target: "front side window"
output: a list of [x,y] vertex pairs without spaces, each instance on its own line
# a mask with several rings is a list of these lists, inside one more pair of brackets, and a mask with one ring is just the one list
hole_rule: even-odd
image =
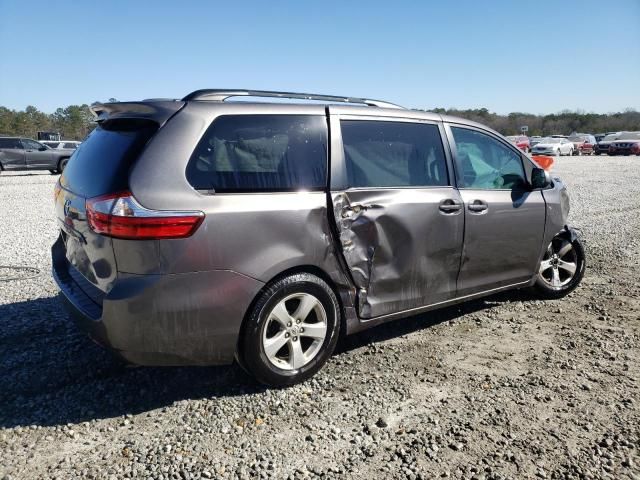
[[256,192],[310,190],[325,189],[327,179],[327,125],[325,116],[297,115],[226,115],[215,119],[197,146],[188,164],[186,174],[189,183],[197,190],[212,190],[216,192]]
[[75,149],[77,148],[77,144],[73,143],[64,143],[63,148],[70,149]]
[[25,149],[30,150],[38,150],[43,147],[42,146],[41,144],[32,140],[26,139],[22,139],[22,143],[23,143]]
[[525,181],[525,175],[520,155],[491,136],[471,129],[456,127],[451,127],[456,146],[457,156],[458,183],[461,188],[486,189],[510,189],[524,185]]
[[349,187],[415,187],[444,186],[449,185],[445,156],[440,134],[437,125],[415,123],[360,120],[342,120],[341,127],[344,152]]

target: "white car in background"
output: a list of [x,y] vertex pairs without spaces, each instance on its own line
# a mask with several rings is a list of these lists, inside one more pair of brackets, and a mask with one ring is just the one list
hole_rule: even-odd
[[548,137],[542,139],[532,148],[531,153],[535,155],[573,155],[574,149],[574,144],[566,138]]
[[79,141],[63,140],[61,141],[42,141],[40,142],[52,149],[75,149],[82,143]]

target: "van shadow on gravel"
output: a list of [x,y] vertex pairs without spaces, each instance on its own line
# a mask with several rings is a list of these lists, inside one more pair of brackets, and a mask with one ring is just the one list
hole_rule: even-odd
[[[50,297],[0,306],[0,428],[35,425],[46,426],[60,425],[140,413],[167,406],[177,400],[224,397],[263,392],[266,388],[257,384],[236,365],[219,367],[130,367],[91,341],[77,329],[66,313],[59,298]],[[376,342],[380,342],[454,319],[464,314],[486,309],[492,306],[487,302],[528,300],[529,296],[522,292],[510,292],[385,324],[343,339],[336,351],[343,353]]]

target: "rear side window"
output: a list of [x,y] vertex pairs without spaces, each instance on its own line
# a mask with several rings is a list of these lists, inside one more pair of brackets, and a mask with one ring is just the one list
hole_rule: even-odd
[[341,127],[348,181],[349,187],[396,187],[419,186],[445,186],[449,184],[445,156],[440,134],[437,125],[401,122],[369,121],[358,120],[352,121],[342,120]]
[[64,143],[63,146],[63,148],[69,149],[73,149],[77,148],[77,144],[73,143]]
[[21,149],[23,148],[21,143],[19,139],[15,138],[0,138],[0,148],[13,149]]
[[197,146],[188,164],[186,174],[189,183],[197,190],[212,190],[216,192],[256,192],[314,190],[325,188],[327,175],[327,125],[325,116],[293,115],[227,115],[215,119]]
[[108,193],[113,193],[128,189],[128,177],[129,171],[134,161],[157,129],[157,124],[147,120],[134,120],[129,119],[106,121],[99,125],[76,150],[71,157],[60,180],[61,186],[77,194],[88,198]]

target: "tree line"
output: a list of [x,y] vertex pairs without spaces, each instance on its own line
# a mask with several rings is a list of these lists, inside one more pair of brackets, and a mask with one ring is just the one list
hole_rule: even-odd
[[[516,112],[503,115],[491,112],[485,108],[464,110],[435,108],[433,112],[457,116],[482,123],[505,135],[514,135],[519,133],[522,126],[528,126],[528,135],[569,134],[573,132],[592,133],[603,133],[611,131],[640,131],[640,112],[631,109],[623,112],[605,114],[565,111],[556,114],[538,115]],[[81,140],[95,127],[94,118],[87,104],[59,108],[53,113],[48,114],[40,111],[35,106],[29,106],[22,110],[14,110],[0,106],[0,135],[8,135],[35,138],[38,131],[49,131],[60,132],[64,139]]]
[[583,133],[602,133],[620,131],[640,131],[640,112],[630,109],[623,112],[600,114],[566,110],[556,114],[538,115],[526,113],[514,112],[507,115],[501,115],[491,112],[487,108],[460,110],[454,109],[434,108],[433,112],[461,117],[484,124],[505,135],[514,135],[519,134],[522,126],[528,126],[528,135],[538,135],[543,136],[556,134],[569,135],[574,132]]

